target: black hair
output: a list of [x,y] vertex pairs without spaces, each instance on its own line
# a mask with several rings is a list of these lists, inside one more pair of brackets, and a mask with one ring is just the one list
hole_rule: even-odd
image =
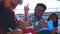
[[45,11],[47,7],[46,6],[46,5],[42,3],[38,3],[35,8],[35,9],[39,6],[40,6],[44,8],[44,12]]

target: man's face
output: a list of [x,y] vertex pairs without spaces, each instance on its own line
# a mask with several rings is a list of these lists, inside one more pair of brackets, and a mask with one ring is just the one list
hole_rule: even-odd
[[44,8],[40,6],[39,6],[35,9],[35,13],[37,17],[41,17],[42,16],[44,12]]

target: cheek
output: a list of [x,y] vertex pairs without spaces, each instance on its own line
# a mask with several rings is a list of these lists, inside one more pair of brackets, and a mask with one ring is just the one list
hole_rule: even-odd
[[39,13],[41,17],[43,14],[43,13]]
[[41,16],[41,14],[40,13],[36,13],[37,16]]

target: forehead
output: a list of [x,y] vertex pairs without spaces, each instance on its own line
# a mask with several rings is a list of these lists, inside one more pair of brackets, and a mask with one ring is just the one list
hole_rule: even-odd
[[37,9],[43,10],[45,9],[41,6],[37,6],[36,10]]
[[54,15],[52,15],[52,17],[57,17]]

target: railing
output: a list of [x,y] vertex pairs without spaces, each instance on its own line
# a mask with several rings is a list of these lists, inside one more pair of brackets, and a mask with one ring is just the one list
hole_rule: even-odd
[[[47,8],[45,12],[60,12],[60,8]],[[18,14],[24,14],[24,9],[15,9],[15,13]],[[34,13],[34,9],[30,9],[29,12],[30,13]]]

